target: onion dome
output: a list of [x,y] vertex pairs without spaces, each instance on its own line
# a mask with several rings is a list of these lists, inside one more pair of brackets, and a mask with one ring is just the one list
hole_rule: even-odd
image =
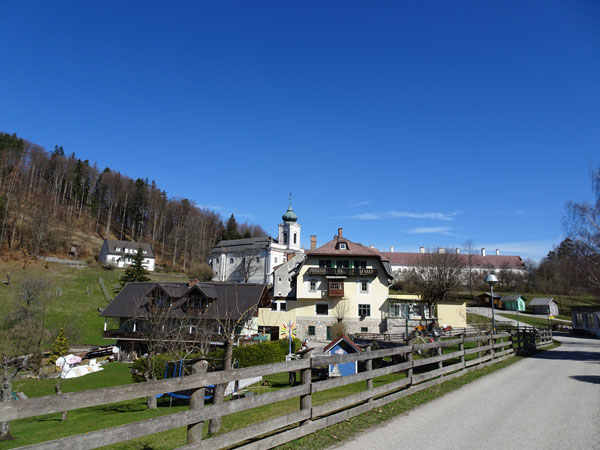
[[283,221],[286,222],[295,222],[298,220],[297,216],[293,211],[291,203],[291,192],[290,194],[290,201],[288,209],[282,216]]

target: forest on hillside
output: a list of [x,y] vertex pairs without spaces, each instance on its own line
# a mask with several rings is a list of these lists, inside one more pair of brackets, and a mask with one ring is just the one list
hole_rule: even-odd
[[217,241],[223,237],[232,238],[232,223],[238,236],[257,236],[267,234],[260,226],[246,223],[238,225],[232,215],[226,228],[220,215],[211,209],[197,207],[193,201],[185,198],[171,198],[153,181],[139,178],[135,180],[108,167],[102,170],[87,160],[80,160],[74,153],[66,154],[62,146],[56,146],[50,153],[42,147],[17,136],[0,132],[0,254],[19,258],[46,255],[67,255],[72,247],[79,247],[79,257],[90,258],[96,256],[100,249],[98,241],[107,237],[150,243],[153,247],[159,264],[171,270],[189,270],[192,266],[206,261],[206,256]]

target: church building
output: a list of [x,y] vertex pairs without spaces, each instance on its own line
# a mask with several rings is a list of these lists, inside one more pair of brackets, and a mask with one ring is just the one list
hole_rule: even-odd
[[258,283],[273,284],[273,270],[298,254],[304,253],[301,243],[301,228],[297,217],[292,208],[290,195],[290,201],[288,209],[282,216],[282,221],[278,227],[278,235],[277,239],[270,237],[262,237],[228,240],[222,240],[213,248],[208,258],[208,263],[213,271],[212,281]]

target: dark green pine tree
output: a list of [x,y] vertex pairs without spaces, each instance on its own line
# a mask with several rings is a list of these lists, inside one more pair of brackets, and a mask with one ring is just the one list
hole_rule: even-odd
[[59,333],[53,345],[52,351],[50,356],[49,363],[53,365],[59,357],[66,356],[69,352],[69,346],[68,341],[64,333],[64,329],[60,327]]
[[132,263],[125,271],[124,275],[120,279],[121,289],[129,282],[139,281],[138,282],[150,281],[150,278],[148,276],[149,272],[145,268],[143,265],[144,256],[141,248],[137,248],[139,249],[133,258]]
[[223,240],[231,240],[240,238],[240,234],[238,228],[237,221],[232,213],[226,224],[222,237]]

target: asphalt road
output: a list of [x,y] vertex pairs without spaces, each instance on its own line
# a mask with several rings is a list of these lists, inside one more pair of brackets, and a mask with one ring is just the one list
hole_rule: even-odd
[[447,450],[489,449],[600,450],[600,340],[570,337],[557,337],[563,344],[555,349],[539,353],[471,383],[438,399],[420,407],[335,448],[347,450],[386,449],[442,449]]

